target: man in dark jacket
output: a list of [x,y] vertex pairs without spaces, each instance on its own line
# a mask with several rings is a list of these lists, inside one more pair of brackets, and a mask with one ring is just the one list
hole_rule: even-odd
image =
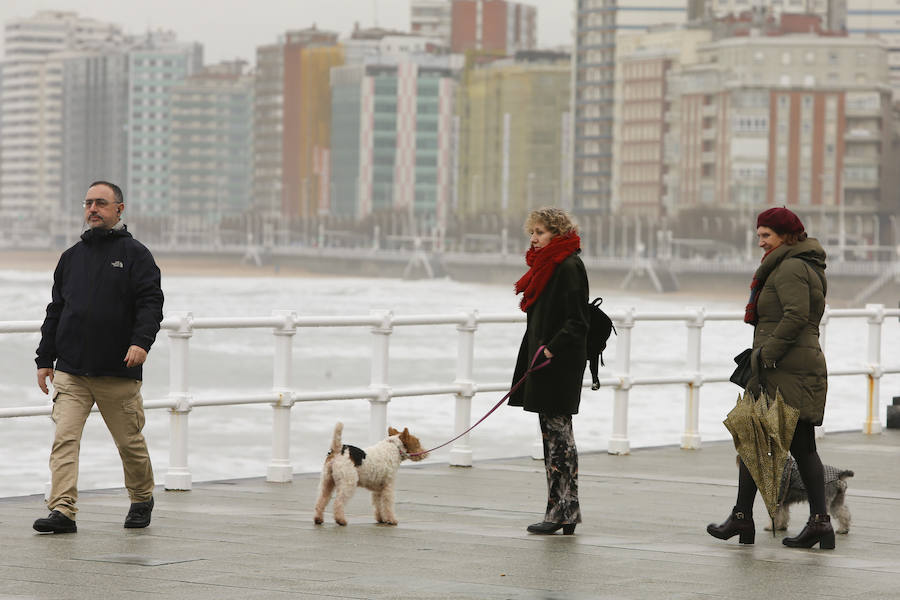
[[103,180],[91,185],[84,200],[85,220],[88,226],[80,241],[63,253],[55,270],[52,297],[41,330],[42,335],[36,357],[38,386],[46,395],[48,377],[54,388],[52,418],[57,428],[50,458],[52,485],[48,504],[50,516],[35,520],[33,528],[42,533],[76,533],[78,459],[83,426],[95,402],[119,450],[131,504],[124,526],[131,529],[149,526],[153,504],[154,479],[147,446],[143,435],[144,417],[141,393],[142,366],[161,326],[163,301],[159,270],[149,250],[131,236],[120,219],[125,207],[121,188]]

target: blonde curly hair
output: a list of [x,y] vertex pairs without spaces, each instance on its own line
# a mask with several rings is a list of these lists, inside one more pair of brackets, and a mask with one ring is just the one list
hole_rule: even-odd
[[577,226],[569,215],[564,210],[554,207],[543,207],[534,210],[529,214],[525,222],[524,227],[525,232],[530,235],[534,229],[535,225],[540,224],[555,235],[564,235],[569,233],[578,231]]

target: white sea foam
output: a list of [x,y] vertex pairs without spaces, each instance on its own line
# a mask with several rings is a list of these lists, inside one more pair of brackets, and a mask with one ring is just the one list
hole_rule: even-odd
[[[510,284],[486,285],[441,280],[426,281],[350,278],[254,278],[163,276],[167,312],[189,310],[197,317],[270,315],[273,310],[288,309],[303,315],[365,315],[374,309],[391,309],[398,315],[433,314],[475,309],[487,313],[518,311]],[[195,481],[265,475],[271,448],[271,409],[267,406],[198,407],[190,414],[190,467]],[[242,394],[271,389],[273,346],[271,330],[197,331],[191,340],[190,387],[197,398]],[[373,337],[366,327],[299,328],[294,340],[293,387],[300,391],[367,386]],[[297,404],[292,411],[292,463],[296,472],[318,471],[336,420],[345,422],[345,441],[363,446],[368,442],[369,402],[356,400]],[[397,327],[390,338],[390,381],[393,386],[451,382],[455,378],[456,328],[449,326]],[[0,432],[4,457],[0,464],[0,496],[41,493],[48,477],[47,460],[53,427],[48,417],[0,419]],[[629,437],[633,447],[680,443],[683,424],[684,386],[632,387],[629,411]],[[633,331],[632,368],[635,375],[683,373],[688,329],[683,323],[639,323]],[[40,337],[36,334],[0,335],[0,407],[36,405],[48,402],[35,385],[33,356]],[[470,434],[475,459],[529,454],[538,435],[535,415],[504,406]],[[389,423],[409,427],[428,445],[436,445],[453,436],[454,397],[395,398],[389,406]],[[509,382],[524,324],[483,325],[476,333],[475,380],[482,382]],[[0,320],[41,320],[50,295],[51,274],[0,271]],[[80,488],[122,486],[121,466],[115,448],[98,415],[89,418],[82,446]],[[612,390],[584,391],[580,413],[574,421],[580,451],[604,451],[612,430]],[[866,382],[862,376],[830,378],[826,430],[859,429],[865,417]],[[738,322],[708,322],[703,332],[703,369],[724,373],[734,367],[731,358],[750,343],[751,328]],[[595,280],[593,294],[606,297],[606,309],[673,310],[703,306],[710,310],[742,310],[740,302],[710,301],[700,297],[640,296],[607,289]],[[866,363],[866,321],[834,319],[828,326],[826,353],[830,365],[859,366]],[[721,422],[738,394],[733,384],[708,384],[701,389],[700,434],[704,441],[729,438]],[[168,388],[169,337],[162,332],[145,367],[144,400],[165,398]],[[168,414],[162,410],[148,411],[146,431],[158,483],[164,480],[169,461]],[[473,400],[473,421],[486,412],[503,394],[482,392]],[[884,326],[883,348],[900,348],[900,327],[893,321]],[[900,388],[900,376],[884,377],[884,397]],[[606,354],[606,373],[611,372],[617,341],[613,336]],[[446,462],[449,450],[443,449],[428,460]],[[896,361],[896,352],[884,353],[885,361]]]

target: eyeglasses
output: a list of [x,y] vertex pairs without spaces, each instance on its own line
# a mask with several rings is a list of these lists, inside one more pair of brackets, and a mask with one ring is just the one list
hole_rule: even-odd
[[105,199],[87,199],[82,202],[82,206],[86,209],[94,205],[98,208],[104,208],[112,203]]

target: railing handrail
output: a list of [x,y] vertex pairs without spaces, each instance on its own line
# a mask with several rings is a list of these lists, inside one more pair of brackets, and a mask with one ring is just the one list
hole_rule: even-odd
[[[474,333],[481,325],[523,323],[527,315],[517,310],[506,313],[481,313],[475,310],[435,314],[395,315],[391,310],[374,310],[364,315],[301,315],[291,311],[276,311],[270,316],[196,317],[189,312],[172,312],[163,319],[162,328],[168,332],[170,343],[170,389],[167,398],[146,400],[145,409],[168,409],[171,413],[170,467],[165,481],[168,489],[191,489],[191,477],[187,465],[187,416],[194,407],[266,404],[273,406],[273,453],[267,476],[270,481],[289,481],[292,474],[289,456],[290,409],[296,403],[345,400],[368,400],[370,404],[370,436],[376,441],[386,429],[388,402],[397,397],[456,395],[455,432],[464,432],[471,422],[471,402],[476,393],[507,391],[510,382],[476,382],[473,377]],[[608,374],[600,379],[601,388],[614,389],[613,433],[607,450],[614,455],[628,453],[628,394],[631,387],[657,385],[685,385],[686,394],[682,448],[699,448],[699,394],[703,384],[728,382],[730,373],[705,372],[700,359],[701,331],[707,321],[742,321],[743,310],[708,310],[701,308],[678,310],[613,309],[609,313],[617,329],[615,364],[608,368]],[[195,330],[246,329],[251,328],[271,328],[275,342],[273,381],[271,390],[232,395],[194,396],[188,382],[187,359],[190,339]],[[297,329],[315,327],[367,327],[373,335],[372,370],[368,386],[347,389],[295,390],[291,380],[292,343]],[[456,376],[453,382],[391,386],[386,375],[390,336],[395,327],[456,325],[458,333]],[[900,308],[888,308],[873,303],[863,308],[825,309],[821,324],[822,347],[828,324],[832,319],[865,318],[869,324],[866,362],[859,366],[830,368],[829,376],[866,376],[868,380],[866,433],[879,433],[882,427],[878,419],[880,378],[887,373],[900,373],[900,365],[884,366],[881,359],[881,331],[886,318],[900,316]],[[687,327],[688,339],[685,368],[681,373],[665,374],[632,373],[631,362],[631,331],[639,322],[682,322]],[[51,404],[0,408],[0,419],[50,415]],[[0,334],[40,332],[42,321],[0,321]],[[472,465],[468,433],[454,444],[449,463],[456,465]],[[583,384],[590,387],[589,378]]]

